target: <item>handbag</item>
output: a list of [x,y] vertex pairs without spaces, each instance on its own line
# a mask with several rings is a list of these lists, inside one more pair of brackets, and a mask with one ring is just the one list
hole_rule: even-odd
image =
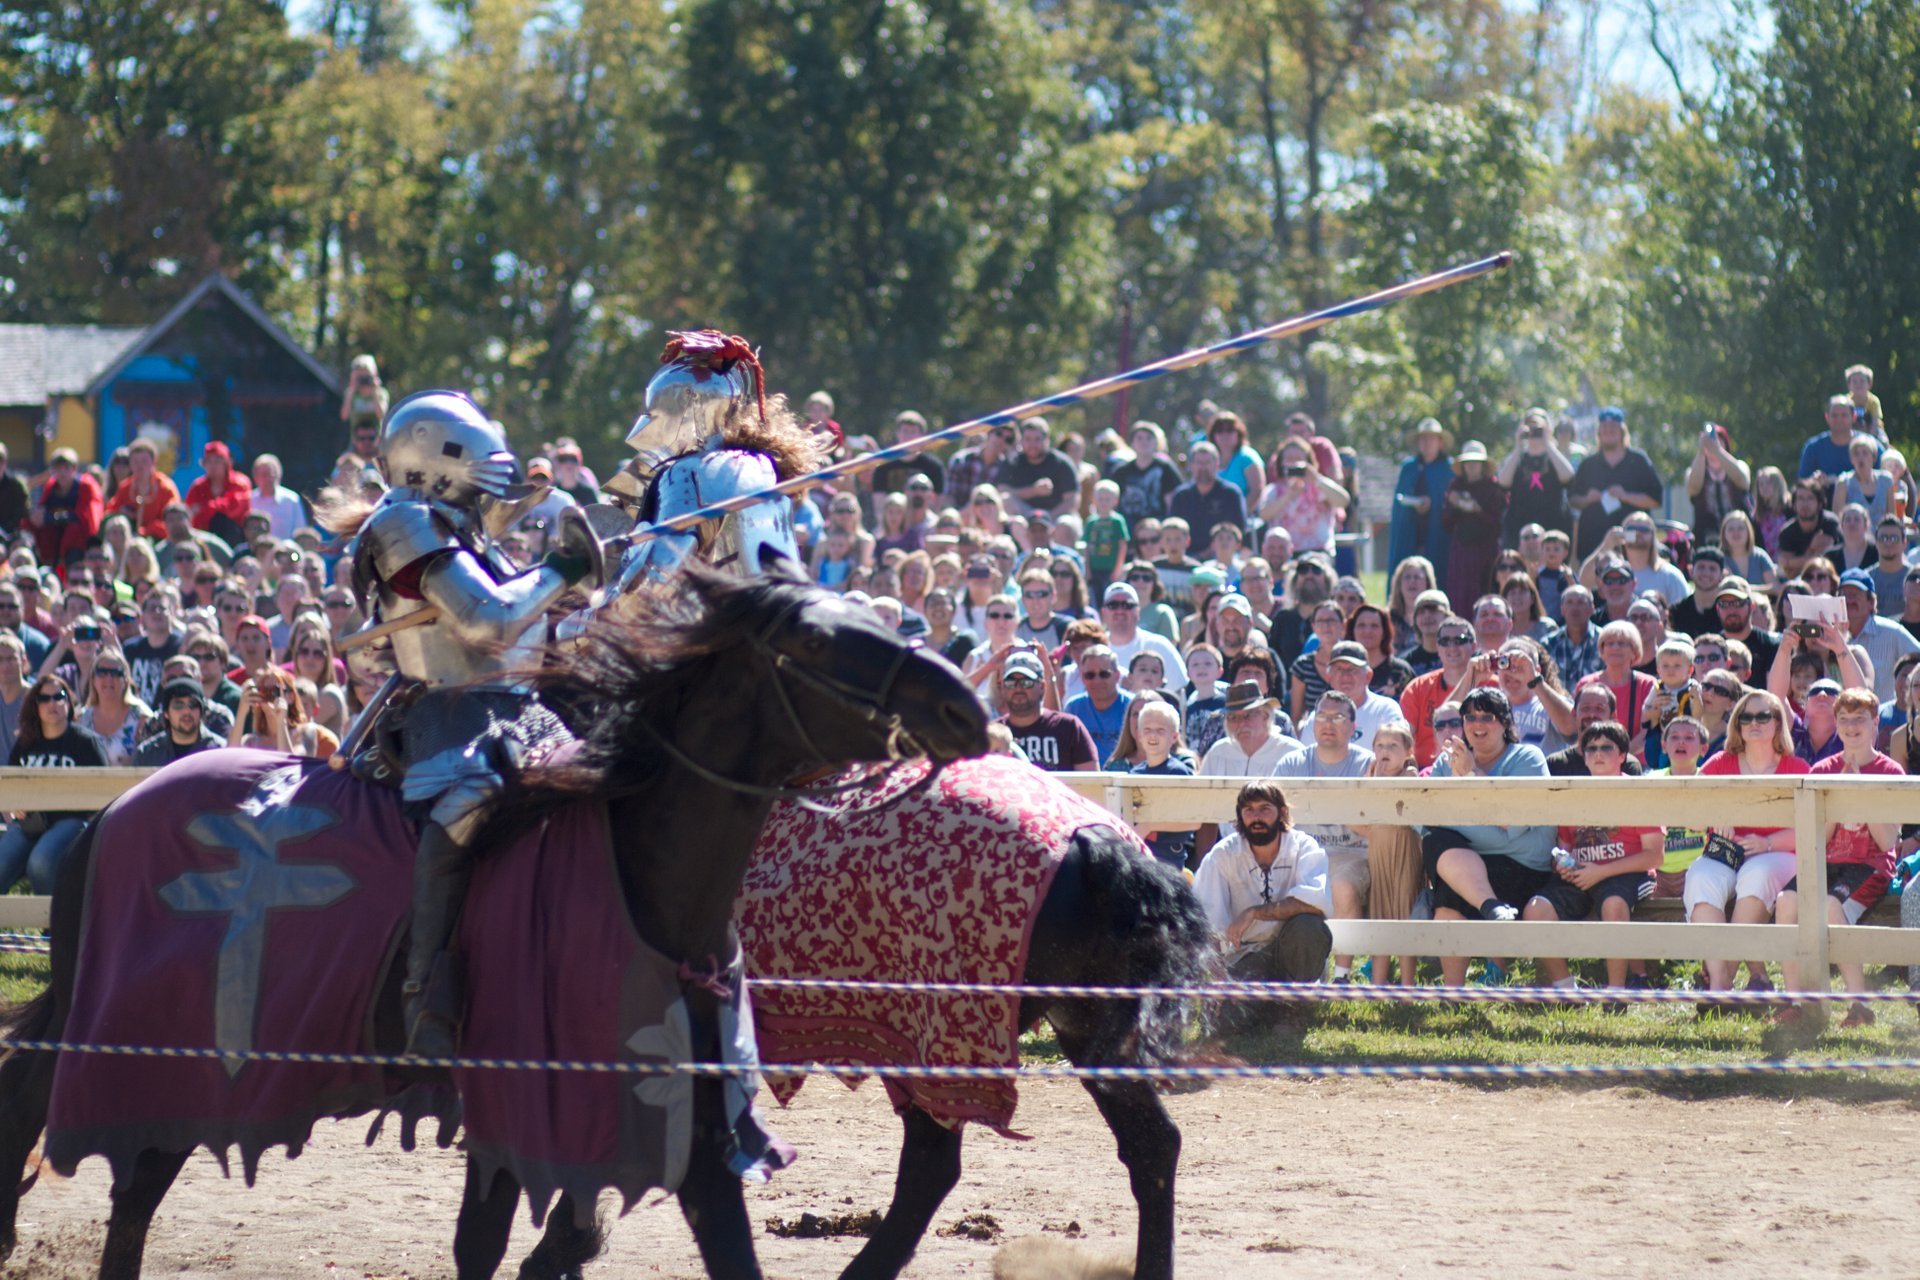
[[1740,843],[1732,838],[1718,833],[1709,833],[1702,855],[1720,863],[1735,871],[1739,871],[1747,856],[1746,850]]

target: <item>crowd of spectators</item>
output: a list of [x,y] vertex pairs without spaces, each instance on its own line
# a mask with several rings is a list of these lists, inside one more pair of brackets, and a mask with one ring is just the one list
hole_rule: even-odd
[[[1352,828],[1292,819],[1280,786],[1293,777],[1898,773],[1920,764],[1906,730],[1920,657],[1920,556],[1910,552],[1916,482],[1886,436],[1867,370],[1854,368],[1787,476],[1743,459],[1725,426],[1703,428],[1673,493],[1617,408],[1601,409],[1585,449],[1571,419],[1529,409],[1499,451],[1422,420],[1394,483],[1384,599],[1343,569],[1359,477],[1306,414],[1287,417],[1278,447],[1262,456],[1243,417],[1205,401],[1172,432],[1146,420],[1089,441],[1033,418],[944,456],[930,449],[889,465],[872,482],[798,500],[816,580],[870,603],[958,663],[999,715],[998,742],[1045,768],[1275,779],[1244,791],[1234,814],[1191,831],[1143,828],[1157,856],[1190,872],[1247,973],[1317,979],[1331,943],[1298,916],[1339,917],[1624,920],[1644,898],[1673,897],[1693,921],[1797,919],[1792,829],[1547,826]],[[1920,848],[1920,829],[1836,828],[1828,835],[1830,913],[1855,921],[1889,890],[1898,859]],[[1334,980],[1388,979],[1393,957],[1332,957]],[[1647,964],[1609,961],[1609,985],[1647,984]],[[895,442],[910,444],[929,430],[917,412],[895,420]],[[1545,960],[1543,981],[1573,986],[1566,961]],[[1699,981],[1729,988],[1734,966],[1710,965]],[[1446,958],[1443,979],[1464,982],[1469,960]]]
[[[1570,420],[1529,409],[1499,455],[1427,418],[1415,427],[1394,485],[1382,599],[1352,573],[1358,465],[1301,412],[1285,418],[1277,447],[1262,453],[1247,420],[1206,400],[1170,431],[1148,420],[1089,440],[1035,417],[952,450],[912,448],[931,428],[914,410],[892,422],[906,455],[860,477],[795,497],[793,520],[813,580],[857,600],[958,664],[996,714],[996,744],[1044,768],[1252,779],[1232,811],[1192,829],[1142,828],[1156,856],[1191,874],[1241,972],[1298,981],[1321,977],[1331,945],[1324,918],[1621,919],[1647,897],[1678,898],[1689,920],[1797,920],[1792,829],[1542,826],[1358,827],[1291,819],[1286,778],[1904,773],[1920,767],[1909,714],[1920,693],[1920,555],[1910,551],[1916,482],[1886,436],[1868,371],[1851,368],[1793,475],[1742,459],[1725,427],[1704,428],[1680,478],[1693,523],[1663,520],[1668,488],[1617,408],[1600,410],[1588,452]],[[327,757],[379,678],[334,647],[365,622],[338,559],[269,453],[242,464],[221,441],[169,476],[154,443],[139,438],[98,465],[56,449],[41,474],[23,476],[0,451],[0,527],[10,546],[0,587],[0,757],[17,766],[157,765],[223,743]],[[1920,849],[1920,828],[1836,827],[1828,836],[1830,914],[1856,921],[1895,883],[1896,861]],[[561,438],[530,454],[525,470],[552,490],[497,541],[503,555],[528,565],[563,507],[600,497],[577,443]],[[370,490],[387,395],[371,357],[356,359],[339,415],[348,441],[328,482]],[[0,842],[0,883],[48,887],[82,814],[11,814]],[[824,391],[804,401],[805,419],[831,449],[856,452],[876,442],[846,435]],[[1332,956],[1334,980],[1390,980],[1395,958]],[[1647,965],[1616,961],[1610,984],[1646,983]],[[1703,984],[1731,987],[1735,966],[1714,963]],[[1445,958],[1443,980],[1464,982],[1469,960]],[[1566,962],[1546,960],[1545,979],[1572,984]]]

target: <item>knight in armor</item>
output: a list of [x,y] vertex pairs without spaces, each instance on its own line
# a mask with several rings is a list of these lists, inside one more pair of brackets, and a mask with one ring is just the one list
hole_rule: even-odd
[[506,777],[570,739],[565,725],[523,682],[545,644],[547,609],[576,583],[593,590],[604,576],[602,545],[584,519],[564,520],[543,563],[519,572],[491,548],[488,513],[502,514],[516,483],[516,462],[501,431],[470,398],[458,392],[429,390],[395,404],[383,425],[379,462],[391,486],[361,525],[349,548],[354,585],[378,625],[432,610],[431,620],[391,632],[393,661],[411,693],[381,737],[397,738],[404,800],[423,828],[416,858],[414,908],[403,991],[410,1054],[452,1056],[464,1002],[450,946],[470,875],[469,847]]
[[[741,494],[758,492],[820,464],[817,445],[776,396],[769,404],[761,366],[753,348],[742,337],[706,330],[671,334],[658,371],[646,387],[644,410],[626,440],[639,453],[631,467],[606,486],[631,501],[643,528]],[[783,555],[800,565],[788,498],[778,495],[687,531],[666,531],[634,546],[622,563],[615,594],[644,579],[667,580],[691,554],[716,567],[748,575],[759,573],[770,555]]]

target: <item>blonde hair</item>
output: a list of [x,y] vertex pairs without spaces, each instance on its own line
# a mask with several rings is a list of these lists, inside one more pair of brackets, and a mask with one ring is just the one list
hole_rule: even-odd
[[1787,727],[1786,710],[1780,699],[1767,690],[1751,689],[1735,703],[1730,713],[1725,749],[1738,759],[1743,759],[1746,746],[1743,734],[1739,732],[1739,718],[1755,700],[1763,701],[1774,713],[1774,748],[1777,756],[1783,759],[1794,754]]
[[1645,645],[1638,628],[1631,622],[1623,619],[1607,623],[1600,631],[1596,639],[1596,649],[1603,649],[1610,639],[1623,638],[1632,642],[1634,656],[1632,664],[1637,665],[1646,659]]

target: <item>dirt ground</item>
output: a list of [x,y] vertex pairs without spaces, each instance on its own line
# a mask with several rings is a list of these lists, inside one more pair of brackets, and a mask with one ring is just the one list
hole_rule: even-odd
[[[1186,1139],[1180,1183],[1180,1271],[1187,1276],[1513,1276],[1562,1272],[1594,1277],[1914,1275],[1920,1270],[1904,1231],[1915,1218],[1920,1111],[1906,1104],[1741,1098],[1683,1102],[1624,1087],[1581,1092],[1534,1088],[1489,1090],[1431,1082],[1237,1082],[1169,1100]],[[196,1156],[161,1209],[149,1248],[147,1274],[188,1277],[451,1277],[448,1252],[461,1181],[458,1154],[362,1148],[363,1122],[325,1126],[298,1162],[269,1158],[253,1191]],[[936,1221],[944,1227],[969,1214],[990,1215],[1008,1239],[1040,1232],[1071,1233],[1098,1252],[1132,1251],[1133,1207],[1109,1137],[1083,1092],[1067,1081],[1025,1087],[1018,1121],[1031,1143],[970,1132],[964,1177]],[[825,1080],[812,1082],[775,1126],[803,1152],[796,1166],[748,1195],[762,1259],[771,1277],[833,1277],[857,1248],[857,1239],[780,1239],[766,1233],[767,1220],[885,1207],[899,1130],[878,1087],[852,1092]],[[46,1278],[90,1275],[107,1210],[105,1165],[96,1159],[73,1182],[35,1189],[22,1204],[21,1249],[3,1275]],[[609,1254],[589,1273],[609,1277],[699,1277],[696,1254],[674,1204],[646,1204],[614,1227]],[[908,1274],[923,1278],[991,1275],[993,1243],[930,1236]],[[505,1275],[535,1239],[522,1216]]]

